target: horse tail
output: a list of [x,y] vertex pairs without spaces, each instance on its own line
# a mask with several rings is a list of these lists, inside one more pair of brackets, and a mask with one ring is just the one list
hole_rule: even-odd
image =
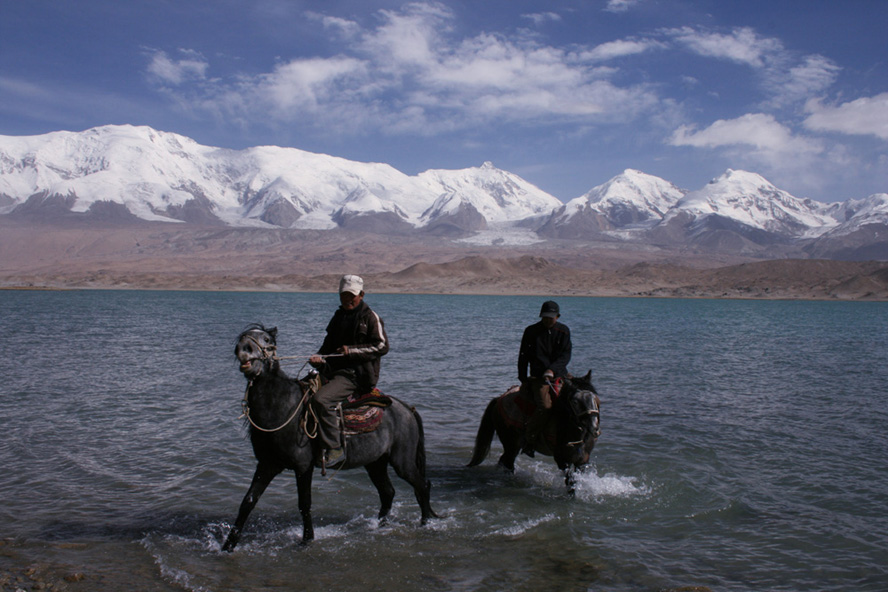
[[497,400],[495,397],[488,405],[484,413],[476,436],[475,445],[472,458],[467,465],[469,467],[475,466],[481,463],[486,458],[489,453],[495,429],[494,419],[496,411]]

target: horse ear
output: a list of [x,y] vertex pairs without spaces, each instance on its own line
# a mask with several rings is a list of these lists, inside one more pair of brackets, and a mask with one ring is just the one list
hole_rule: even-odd
[[277,327],[271,327],[267,332],[272,338],[275,342],[276,340],[278,330]]
[[587,382],[591,382],[592,369],[591,371],[591,368],[583,378],[583,380]]

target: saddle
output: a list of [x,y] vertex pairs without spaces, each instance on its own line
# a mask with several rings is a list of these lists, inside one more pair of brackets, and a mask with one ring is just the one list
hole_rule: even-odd
[[383,419],[384,409],[392,404],[392,399],[375,388],[368,393],[357,396],[350,396],[342,405],[342,411],[341,418],[343,433],[349,435],[372,432],[377,428]]
[[[520,385],[513,385],[497,398],[497,409],[506,424],[515,429],[524,430],[526,424],[537,408],[533,398],[525,393],[520,393]],[[553,384],[552,395],[552,400],[554,404],[560,392],[562,382],[560,378]]]
[[[344,435],[354,435],[374,431],[382,421],[384,414],[384,409],[392,404],[392,399],[374,387],[370,392],[359,395],[353,395],[341,403],[338,414],[340,421],[340,427]],[[309,390],[312,396],[320,387],[323,380],[319,374],[313,374],[300,381],[304,390]]]

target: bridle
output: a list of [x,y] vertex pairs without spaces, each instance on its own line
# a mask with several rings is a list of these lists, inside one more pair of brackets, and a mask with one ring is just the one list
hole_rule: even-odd
[[[593,439],[597,439],[601,433],[600,422],[600,410],[598,397],[592,390],[584,389],[577,389],[568,395],[572,399],[567,403],[570,409],[572,422],[579,428],[584,435],[588,432]],[[591,400],[593,406],[590,408],[584,408],[578,409],[575,401],[581,398]],[[593,422],[594,430],[587,428],[584,424],[583,419],[588,416],[597,417],[599,421],[597,424]],[[567,445],[572,446],[577,446],[585,444],[585,437],[573,442],[568,442]]]
[[[250,416],[250,413],[248,400],[250,388],[252,387],[255,376],[248,380],[243,399],[241,403],[242,407],[242,413],[241,417],[247,419],[251,426],[260,431],[268,433],[279,431],[288,425],[298,414],[308,395],[308,391],[304,391],[299,403],[289,417],[282,424],[275,428],[264,428],[255,423]],[[264,363],[277,360],[276,347],[274,343],[264,345],[251,335],[246,334],[241,337],[250,341],[258,348],[260,355],[247,358],[244,362],[260,361]]]
[[250,362],[258,360],[258,361],[267,362],[268,360],[277,361],[278,359],[276,352],[276,345],[272,343],[264,345],[251,335],[246,334],[241,338],[245,338],[252,342],[258,349],[261,355],[249,357],[246,361]]
[[[248,380],[242,403],[242,414],[239,419],[244,418],[257,430],[268,433],[278,431],[284,428],[298,416],[301,408],[317,389],[317,386],[310,388],[303,388],[303,395],[292,413],[282,424],[275,428],[264,428],[256,424],[250,416],[248,400],[249,392],[256,377],[261,374],[261,370]],[[246,339],[253,343],[259,351],[259,354],[245,359],[243,363],[255,361],[266,363],[270,361],[279,363],[283,360],[305,360],[308,356],[278,356],[275,342],[264,345],[249,333],[253,332],[260,333],[268,333],[260,329],[253,329],[243,333],[238,341]],[[317,435],[318,419],[312,406],[305,406],[314,421],[314,431],[310,428],[304,416],[302,423],[302,428],[310,439],[314,439]],[[339,357],[344,354],[327,354],[319,357],[325,358]]]

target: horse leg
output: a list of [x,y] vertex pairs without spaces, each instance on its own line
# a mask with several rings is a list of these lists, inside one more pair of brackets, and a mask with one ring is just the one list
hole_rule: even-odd
[[577,468],[573,467],[569,467],[564,469],[565,477],[565,484],[567,488],[568,496],[573,497],[575,496],[575,489]]
[[423,470],[416,468],[409,470],[399,470],[399,466],[394,463],[392,465],[399,477],[405,480],[413,487],[415,496],[421,510],[421,524],[426,525],[431,518],[438,518],[438,516],[431,507],[430,498],[431,483],[426,478]]
[[259,499],[267,487],[276,475],[280,473],[280,470],[260,463],[257,468],[250,486],[240,506],[237,518],[222,547],[222,550],[229,552],[233,551],[239,540],[242,529],[246,522],[249,515],[257,503]]
[[369,464],[365,467],[370,478],[377,490],[379,494],[381,504],[378,516],[380,524],[384,524],[387,516],[391,508],[395,494],[395,489],[388,475],[388,461],[384,457]]
[[309,465],[308,469],[302,473],[296,475],[298,494],[298,504],[303,522],[303,533],[302,544],[306,544],[314,539],[313,523],[311,513],[312,498],[311,497],[311,490],[313,471],[313,466]]
[[398,476],[410,484],[413,488],[415,496],[421,510],[421,524],[425,526],[431,518],[438,517],[431,507],[430,500],[431,483],[426,477],[425,453],[423,439],[421,435],[419,440],[416,444],[412,454],[407,453],[406,450],[393,451],[388,461]]
[[498,461],[498,465],[510,473],[514,473],[515,469],[514,462],[520,451],[520,444],[519,446],[520,436],[516,433],[508,433],[504,431],[498,431],[497,434],[503,447],[503,452]]

